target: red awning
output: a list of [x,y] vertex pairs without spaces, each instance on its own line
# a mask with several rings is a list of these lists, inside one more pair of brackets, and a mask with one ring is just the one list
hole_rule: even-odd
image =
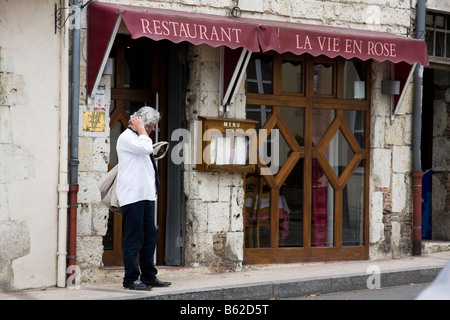
[[333,27],[311,25],[283,22],[274,22],[273,21],[258,26],[258,38],[263,52],[273,50],[279,53],[290,52],[298,55],[306,53],[316,56],[321,55],[325,55],[331,58],[339,56],[347,59],[356,58],[363,60],[373,59],[377,61],[390,61],[394,63],[405,62],[411,65],[418,62],[425,66],[429,64],[426,45],[425,41],[418,40],[389,33]]
[[90,94],[99,77],[98,71],[102,70],[119,25],[122,19],[132,38],[147,37],[154,40],[166,39],[176,43],[186,41],[196,45],[205,44],[215,47],[223,45],[233,49],[238,48],[244,48],[253,52],[259,51],[257,32],[258,23],[252,21],[230,17],[192,13],[144,7],[95,2],[89,4],[88,23],[88,70],[87,79],[88,93]]
[[93,88],[97,85],[111,48],[122,19],[132,38],[147,37],[154,40],[166,39],[176,43],[187,41],[195,45],[206,44],[214,47],[225,46],[232,49],[239,48],[244,48],[252,52],[265,52],[273,50],[279,53],[290,52],[299,55],[305,53],[315,56],[324,55],[332,58],[339,56],[349,59],[356,58],[364,60],[373,59],[379,61],[387,60],[394,63],[405,62],[411,65],[418,62],[424,65],[428,65],[428,57],[425,42],[388,33],[284,22],[228,17],[151,8],[107,3],[93,2],[89,5],[88,22],[88,63],[87,78],[88,94],[92,93]]

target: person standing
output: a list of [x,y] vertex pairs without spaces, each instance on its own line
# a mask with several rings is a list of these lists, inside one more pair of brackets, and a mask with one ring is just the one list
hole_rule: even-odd
[[[118,169],[116,192],[123,218],[124,228],[123,255],[124,269],[123,287],[133,290],[149,290],[153,287],[162,287],[169,286],[171,282],[163,282],[156,278],[158,272],[153,264],[153,260],[157,239],[157,230],[155,224],[155,203],[159,183],[153,153],[153,142],[149,136],[161,118],[159,112],[152,108],[146,106],[139,109],[134,115],[130,116],[129,126],[119,137],[117,141]],[[139,253],[140,268],[136,261]]]

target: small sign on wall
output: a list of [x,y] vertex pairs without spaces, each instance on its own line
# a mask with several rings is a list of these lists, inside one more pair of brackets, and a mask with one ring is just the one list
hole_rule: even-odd
[[205,117],[198,117],[202,124],[202,133],[201,162],[197,163],[197,170],[212,171],[245,172],[251,172],[255,171],[257,147],[256,121],[251,120]]
[[83,115],[83,131],[98,132],[104,132],[105,130],[105,111],[103,111],[95,110],[98,108],[94,108],[94,111],[85,111]]
[[105,87],[98,87],[95,95],[94,104],[94,111],[85,111],[83,115],[83,130],[93,132],[105,132]]

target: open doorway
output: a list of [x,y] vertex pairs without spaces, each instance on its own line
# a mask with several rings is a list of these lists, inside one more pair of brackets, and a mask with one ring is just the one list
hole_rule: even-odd
[[[147,38],[141,38],[133,40],[130,36],[121,34],[116,37],[110,56],[114,63],[114,70],[111,82],[110,133],[110,155],[109,170],[117,164],[116,142],[118,137],[127,127],[129,116],[143,106],[150,106],[158,110],[162,116],[157,129],[151,136],[153,142],[164,141],[169,141],[171,132],[175,129],[185,127],[184,114],[184,104],[186,73],[185,53],[186,49],[184,45],[178,45],[168,41],[154,41]],[[182,166],[175,166],[170,160],[170,148],[167,156],[157,162],[160,185],[157,202],[156,224],[158,229],[158,240],[155,259],[155,265],[183,265],[183,239],[184,203],[182,188]],[[104,249],[103,262],[105,266],[123,266],[122,249],[122,215],[110,212],[108,222],[108,230],[103,240]],[[170,192],[170,201],[167,200]]]

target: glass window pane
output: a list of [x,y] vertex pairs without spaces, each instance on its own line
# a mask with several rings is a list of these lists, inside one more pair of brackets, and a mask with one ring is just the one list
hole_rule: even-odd
[[434,24],[434,18],[433,14],[427,13],[426,16],[426,26],[428,27],[432,27],[434,26],[433,22]]
[[312,166],[312,200],[311,207],[312,211],[311,220],[311,247],[326,247],[333,246],[334,224],[334,191],[326,176],[316,159],[313,159]]
[[282,63],[282,92],[302,93],[302,61],[293,61],[283,60]]
[[343,191],[343,206],[342,210],[343,214],[342,220],[343,224],[343,231],[342,236],[343,246],[362,246],[364,238],[363,236],[364,228],[364,177],[365,163],[364,159],[353,174]]
[[328,159],[330,165],[334,171],[338,178],[342,174],[353,157],[354,154],[347,141],[339,129],[327,147],[324,152],[325,157]]
[[435,27],[440,29],[444,29],[445,27],[444,20],[444,16],[442,15],[435,15]]
[[441,32],[436,32],[436,36],[435,51],[435,56],[440,57],[444,57],[445,43],[445,33]]
[[304,159],[299,159],[299,160],[283,184],[282,188],[280,189],[279,202],[279,213],[280,237],[279,241],[280,247],[303,247],[303,175]]
[[365,94],[365,81],[364,62],[346,61],[344,65],[344,99],[365,99],[366,95]]
[[249,105],[251,104],[247,105],[246,114],[246,118],[249,119],[254,120],[259,122],[256,126],[256,130],[262,128],[271,115],[272,113],[272,106],[260,105]]
[[245,179],[245,248],[251,248],[270,247],[270,189],[263,177],[256,175],[249,175]]
[[272,56],[268,55],[263,55],[253,54],[249,62],[247,69],[247,92],[253,93],[264,94],[273,94],[273,69]]
[[446,48],[446,58],[450,58],[450,33],[447,33]]
[[260,146],[258,153],[259,160],[264,167],[260,171],[264,171],[263,175],[277,175],[281,168],[283,167],[287,160],[290,149],[286,141],[278,128],[275,126],[271,131],[264,129],[258,131],[258,142]]
[[366,115],[365,111],[344,110],[344,118],[346,123],[349,127],[350,129],[353,133],[361,148],[365,148],[365,115]]
[[318,94],[329,95],[333,95],[333,77],[334,79],[333,72],[334,72],[332,64],[324,63],[314,63],[314,93]]
[[434,45],[434,32],[430,30],[427,30],[426,33],[425,38],[427,47],[427,51],[428,55],[433,56],[434,56],[434,51],[433,53]]
[[334,119],[335,115],[335,110],[329,109],[313,109],[312,114],[312,141],[315,146],[317,146],[321,139],[323,135],[326,131],[331,123]]
[[280,107],[280,114],[284,122],[288,127],[295,138],[299,146],[304,146],[304,122],[305,122],[304,118],[305,110],[302,108]]

